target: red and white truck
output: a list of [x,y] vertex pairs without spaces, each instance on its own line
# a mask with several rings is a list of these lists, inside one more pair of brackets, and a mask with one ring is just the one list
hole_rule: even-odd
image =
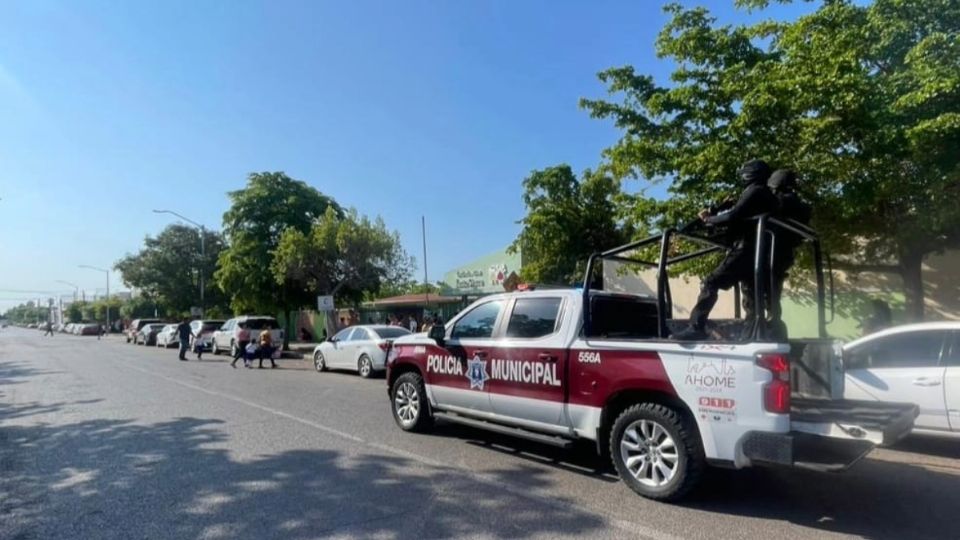
[[[695,486],[707,465],[741,468],[761,463],[838,471],[853,464],[877,445],[892,443],[909,433],[917,412],[915,405],[843,400],[843,364],[838,344],[828,338],[798,340],[766,339],[759,324],[747,340],[736,322],[713,325],[715,340],[689,343],[671,341],[668,337],[672,324],[667,268],[685,256],[669,257],[665,247],[657,264],[625,257],[654,242],[667,246],[678,237],[710,243],[710,239],[673,230],[590,258],[585,289],[550,289],[498,294],[479,299],[443,326],[395,341],[389,355],[387,380],[392,412],[401,430],[426,431],[437,418],[559,446],[582,440],[595,441],[599,454],[610,457],[622,480],[638,494],[657,500],[677,500]],[[630,261],[660,267],[657,297],[602,291],[590,277],[602,260]],[[824,296],[819,247],[811,230],[801,230],[814,246],[821,303]],[[765,242],[758,242],[758,285],[766,276],[760,261],[766,261]],[[762,238],[781,223],[769,218],[757,229]]]

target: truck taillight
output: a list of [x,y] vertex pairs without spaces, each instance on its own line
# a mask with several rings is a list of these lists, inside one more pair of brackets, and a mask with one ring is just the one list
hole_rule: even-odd
[[764,386],[764,407],[767,412],[778,414],[787,414],[790,410],[790,366],[789,359],[784,354],[760,354],[757,358],[757,365],[772,373],[772,380]]

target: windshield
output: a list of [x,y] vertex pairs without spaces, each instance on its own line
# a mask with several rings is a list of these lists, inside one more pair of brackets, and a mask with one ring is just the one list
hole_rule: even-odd
[[400,337],[412,333],[408,330],[400,327],[390,327],[386,328],[379,328],[375,329],[376,334],[385,339],[391,339]]
[[279,329],[279,324],[275,319],[269,318],[260,318],[256,319],[247,319],[243,324],[247,329],[254,330],[275,329]]

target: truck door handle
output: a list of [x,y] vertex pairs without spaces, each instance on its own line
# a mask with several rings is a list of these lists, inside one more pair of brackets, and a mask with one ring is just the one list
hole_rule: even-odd
[[938,386],[942,383],[939,380],[926,378],[924,377],[913,379],[912,384],[919,386],[930,387],[934,386]]
[[556,357],[558,356],[548,353],[540,353],[538,356],[539,359],[543,361],[552,362],[556,362],[558,358]]

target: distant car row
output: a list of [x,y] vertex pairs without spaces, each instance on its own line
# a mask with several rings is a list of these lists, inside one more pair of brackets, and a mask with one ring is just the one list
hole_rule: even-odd
[[[218,354],[229,350],[231,354],[235,354],[241,340],[239,339],[241,329],[246,329],[253,340],[261,332],[268,329],[274,343],[281,343],[284,338],[284,332],[275,318],[267,316],[252,316],[248,315],[225,320],[199,319],[190,322],[191,331],[190,346],[191,350],[195,350],[198,344],[203,350]],[[179,341],[176,331],[178,325],[157,319],[137,319],[132,321],[125,332],[127,343],[161,347],[177,346]]]

